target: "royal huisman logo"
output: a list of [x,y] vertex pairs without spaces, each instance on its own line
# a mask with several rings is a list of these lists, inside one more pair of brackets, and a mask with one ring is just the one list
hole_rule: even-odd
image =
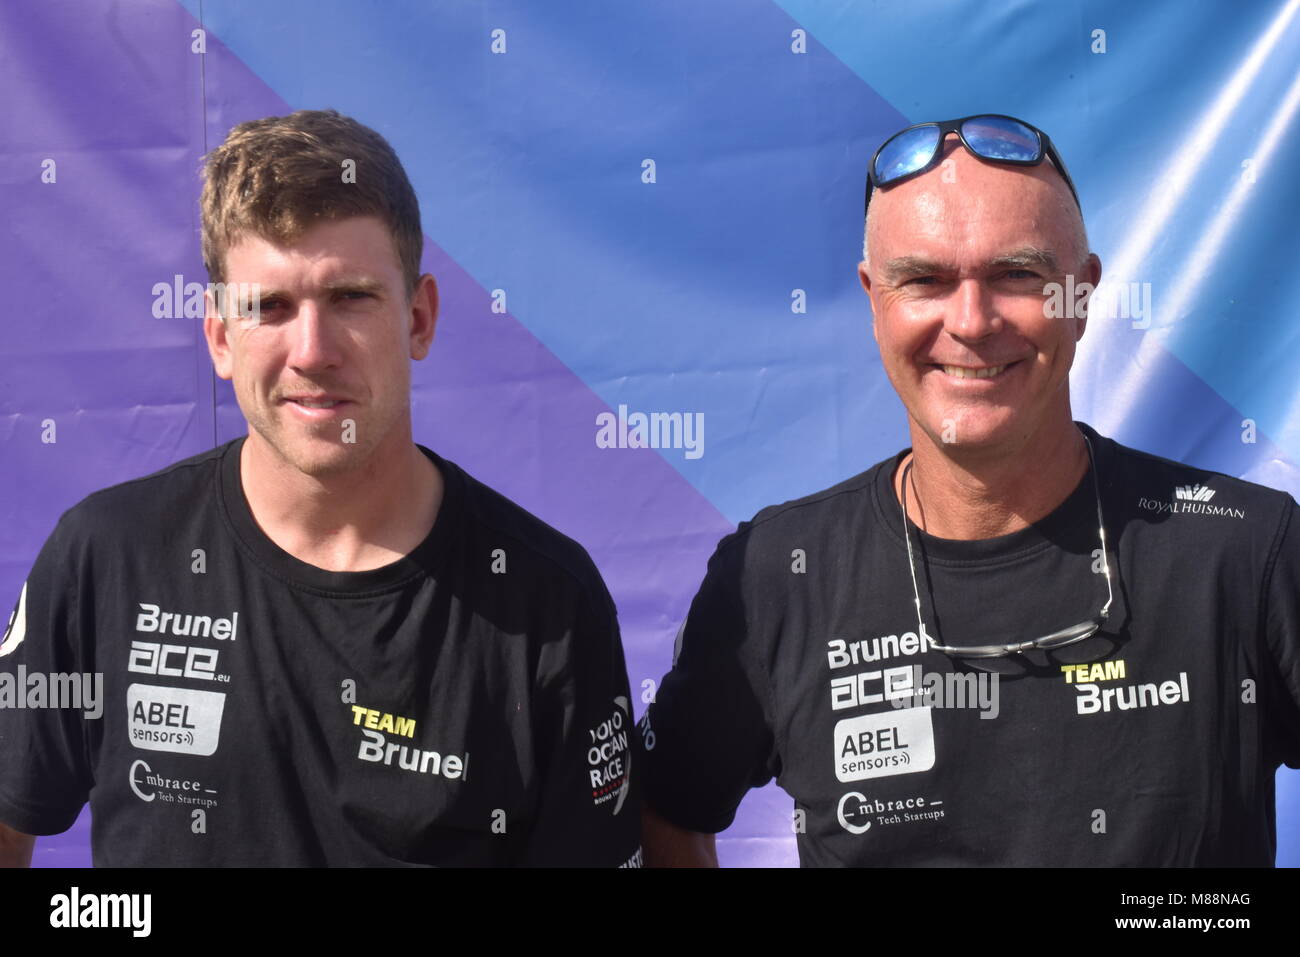
[[1215,496],[1216,491],[1200,483],[1192,483],[1175,487],[1171,498],[1167,499],[1139,497],[1138,507],[1147,511],[1174,515],[1185,514],[1213,515],[1238,519],[1244,519],[1245,515],[1244,509],[1221,504],[1210,504],[1211,499]]
[[1180,486],[1175,489],[1176,500],[1185,500],[1201,502],[1208,502],[1214,496],[1215,491],[1206,486],[1196,484],[1192,485]]

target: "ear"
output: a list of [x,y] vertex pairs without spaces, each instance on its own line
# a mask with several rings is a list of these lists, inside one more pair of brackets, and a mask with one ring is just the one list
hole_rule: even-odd
[[431,274],[423,274],[418,281],[409,306],[410,354],[413,360],[422,360],[428,355],[435,332],[439,308],[439,297],[436,281]]
[[[1102,270],[1101,260],[1095,253],[1091,253],[1085,262],[1081,271],[1081,280],[1090,284],[1091,291],[1087,300],[1090,307],[1091,298],[1101,280]],[[1076,320],[1076,342],[1081,339],[1085,331],[1089,314],[1087,305],[1080,313]]]
[[[858,278],[870,302],[872,291],[872,283],[867,262],[863,261],[858,264]],[[874,304],[871,305],[872,317],[872,330],[873,336],[878,342],[878,336],[876,328]]]
[[204,334],[216,374],[225,381],[233,378],[233,357],[230,339],[230,331],[225,319],[221,314],[214,296],[210,288],[204,294],[205,309],[204,324]]

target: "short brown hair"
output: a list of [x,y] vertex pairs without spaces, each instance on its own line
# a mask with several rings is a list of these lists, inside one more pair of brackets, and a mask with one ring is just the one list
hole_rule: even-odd
[[[385,139],[373,130],[333,110],[300,110],[287,116],[263,118],[234,126],[223,143],[204,158],[201,202],[202,254],[211,282],[225,282],[225,252],[244,235],[252,234],[280,244],[290,243],[317,222],[367,215],[378,216],[391,231],[410,297],[419,278],[423,241],[418,200],[398,157]],[[344,181],[345,162],[352,160],[355,182]]]

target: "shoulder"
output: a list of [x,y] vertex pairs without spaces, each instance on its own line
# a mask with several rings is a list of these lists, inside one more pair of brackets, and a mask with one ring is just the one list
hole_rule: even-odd
[[1275,528],[1279,520],[1288,520],[1297,504],[1289,493],[1217,471],[1174,460],[1120,444],[1089,429],[1088,433],[1109,448],[1110,475],[1099,469],[1103,485],[1125,505],[1139,512],[1219,516],[1244,521],[1243,527]]
[[486,548],[489,554],[498,548],[511,574],[520,570],[541,587],[576,588],[593,596],[604,597],[607,593],[599,572],[584,547],[499,492],[475,478],[458,465],[425,449],[444,472],[445,480],[460,484],[465,532],[470,545]]
[[1090,435],[1105,445],[1106,453],[1097,466],[1107,510],[1106,521],[1115,520],[1121,535],[1133,535],[1132,541],[1167,557],[1177,556],[1203,563],[1213,561],[1213,554],[1242,564],[1256,574],[1267,574],[1288,530],[1297,520],[1298,507],[1291,494],[1218,471],[1192,465],[1122,445],[1090,431]]
[[112,535],[137,537],[146,529],[166,524],[170,518],[192,515],[202,503],[216,503],[216,473],[223,454],[240,440],[235,439],[144,476],[119,483],[93,492],[62,514],[57,531],[63,534],[76,534],[95,539]]
[[749,520],[740,523],[735,532],[721,539],[710,563],[710,571],[722,572],[725,568],[751,577],[772,569],[786,579],[792,563],[818,555],[824,559],[849,554],[855,542],[871,535],[876,526],[876,488],[882,470],[891,470],[898,457],[894,456],[831,487],[799,498],[763,508]]
[[750,520],[737,529],[757,534],[771,533],[789,526],[823,525],[838,522],[847,514],[855,513],[869,504],[873,485],[880,470],[890,465],[895,459],[891,458],[876,464],[869,469],[828,488],[803,497],[763,508]]

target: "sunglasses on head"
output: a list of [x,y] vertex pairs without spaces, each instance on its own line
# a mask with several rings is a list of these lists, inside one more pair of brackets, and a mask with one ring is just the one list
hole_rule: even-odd
[[1075,201],[1081,207],[1076,189],[1049,137],[1039,129],[1019,119],[999,114],[981,114],[954,120],[917,124],[894,134],[874,153],[868,172],[864,210],[869,206],[872,191],[921,173],[937,165],[943,152],[942,145],[948,133],[956,132],[968,152],[985,160],[1012,165],[1031,166],[1041,164],[1046,157],[1054,165],[1068,186]]

